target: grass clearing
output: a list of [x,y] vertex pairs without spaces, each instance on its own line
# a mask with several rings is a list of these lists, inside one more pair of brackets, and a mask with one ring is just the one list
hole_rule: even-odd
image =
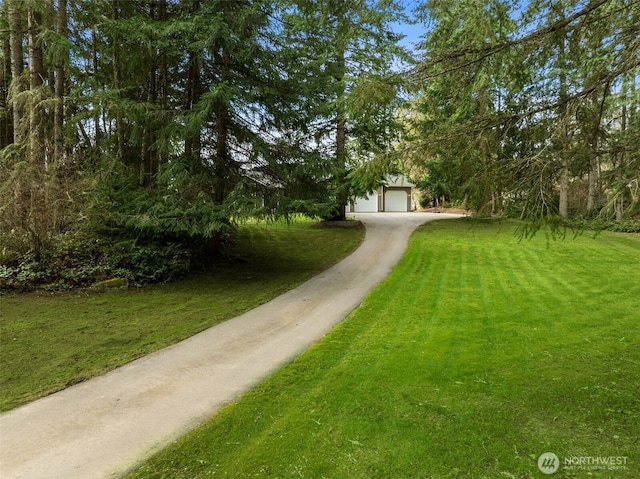
[[[354,478],[635,478],[640,475],[640,236],[609,233],[548,242],[542,232],[532,240],[517,241],[514,223],[447,221],[426,224],[412,238],[408,252],[394,271],[349,318],[318,344],[205,424],[155,457],[129,477],[178,479],[267,477]],[[623,457],[625,469],[607,470],[564,466],[564,458]],[[543,475],[536,466],[539,455],[553,451],[563,464],[554,476]]]
[[109,370],[193,335],[224,320],[234,317],[263,303],[294,287],[353,251],[363,238],[363,229],[313,228],[310,220],[297,219],[291,223],[254,223],[242,225],[226,259],[204,274],[177,282],[122,291],[100,292],[84,291],[52,294],[43,292],[0,296],[0,410],[7,410]]

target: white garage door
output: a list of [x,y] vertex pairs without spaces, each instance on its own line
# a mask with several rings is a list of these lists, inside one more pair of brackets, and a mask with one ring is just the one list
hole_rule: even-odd
[[354,212],[378,212],[378,194],[375,192],[368,196],[368,198],[360,197],[356,198],[354,204]]
[[407,193],[402,190],[387,190],[385,193],[385,211],[390,212],[404,212],[408,211],[407,206]]

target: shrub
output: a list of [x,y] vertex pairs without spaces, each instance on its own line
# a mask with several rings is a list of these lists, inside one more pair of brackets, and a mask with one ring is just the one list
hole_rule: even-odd
[[606,230],[615,232],[634,233],[640,233],[640,221],[631,219],[620,220],[616,220],[598,217],[593,219],[589,219],[580,217],[563,220],[564,225],[573,229],[585,229],[599,231]]
[[169,281],[186,276],[192,271],[194,253],[187,248],[177,245],[147,244],[139,244],[134,240],[121,240],[116,242],[108,238],[100,238],[84,241],[61,234],[55,250],[49,249],[41,252],[40,259],[36,260],[34,253],[30,252],[25,255],[5,261],[0,265],[0,290],[23,292],[41,288],[52,291],[65,290],[77,287],[86,287],[97,281],[115,277],[126,279],[135,284]]

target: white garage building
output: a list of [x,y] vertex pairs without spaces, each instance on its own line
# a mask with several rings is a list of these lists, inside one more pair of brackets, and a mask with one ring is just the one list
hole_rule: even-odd
[[407,212],[415,209],[414,192],[415,185],[408,180],[404,175],[388,176],[386,183],[370,194],[366,197],[361,197],[353,198],[347,208],[347,212]]

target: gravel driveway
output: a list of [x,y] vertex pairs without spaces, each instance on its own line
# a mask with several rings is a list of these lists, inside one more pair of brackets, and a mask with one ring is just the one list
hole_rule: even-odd
[[259,307],[177,344],[128,364],[105,375],[79,384],[37,401],[0,415],[0,476],[4,479],[35,479],[112,478],[121,476],[151,455],[208,419],[217,411],[317,341],[351,312],[392,269],[404,253],[410,235],[418,225],[430,220],[456,217],[460,215],[421,213],[362,213],[354,215],[366,225],[366,236],[362,245],[349,257],[298,287]]

